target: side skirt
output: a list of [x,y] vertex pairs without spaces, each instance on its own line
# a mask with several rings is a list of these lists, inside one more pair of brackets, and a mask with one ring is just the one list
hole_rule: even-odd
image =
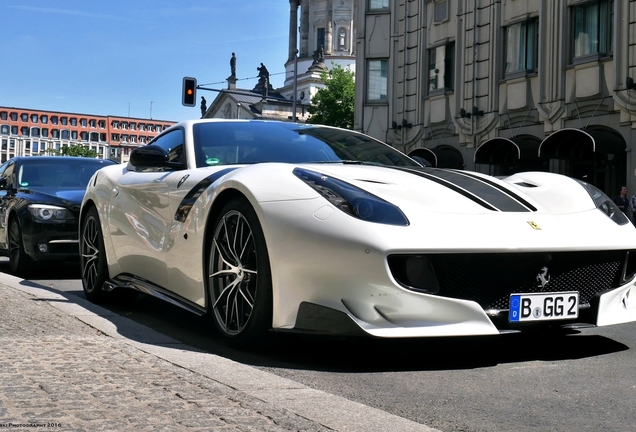
[[206,308],[200,306],[165,289],[146,280],[127,274],[120,274],[111,280],[105,283],[103,290],[110,291],[117,288],[122,288],[133,289],[175,305],[200,316],[204,315],[207,311]]

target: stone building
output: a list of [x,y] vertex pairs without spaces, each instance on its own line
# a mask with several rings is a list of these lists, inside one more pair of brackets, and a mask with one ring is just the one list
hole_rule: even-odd
[[291,120],[295,109],[297,121],[304,122],[308,116],[307,108],[310,104],[311,99],[319,89],[324,87],[320,77],[322,71],[337,65],[355,72],[356,55],[355,50],[355,17],[357,5],[356,0],[288,0],[290,5],[289,28],[289,45],[288,54],[285,64],[285,79],[283,87],[275,89],[270,87],[266,93],[260,79],[254,88],[240,88],[236,86],[238,80],[243,79],[231,75],[227,78],[228,88],[220,90],[204,116],[208,118],[251,118]]
[[588,181],[614,197],[622,184],[627,184],[631,194],[636,192],[636,161],[631,150],[636,141],[636,1],[589,0],[358,0],[356,48],[357,62],[355,129],[370,134],[410,154],[422,157],[435,166],[475,170],[501,176],[526,169],[557,172]]
[[[297,102],[298,106],[309,105],[311,99],[320,88],[324,87],[320,79],[320,74],[324,68],[330,69],[334,64],[355,72],[356,51],[355,38],[356,33],[355,18],[357,11],[357,0],[289,0],[290,8],[289,41],[288,58],[285,64],[286,76],[284,87],[277,90],[288,99],[293,100],[294,96],[294,80],[297,79],[296,84]],[[298,73],[296,78],[294,73],[296,61]],[[298,49],[298,58],[294,58]]]

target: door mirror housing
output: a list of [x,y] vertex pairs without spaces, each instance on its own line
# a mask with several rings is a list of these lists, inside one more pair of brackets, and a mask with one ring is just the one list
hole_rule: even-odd
[[152,144],[136,148],[131,153],[129,163],[136,168],[166,168],[174,170],[184,169],[185,167],[183,163],[178,161],[170,161],[168,152],[163,147]]

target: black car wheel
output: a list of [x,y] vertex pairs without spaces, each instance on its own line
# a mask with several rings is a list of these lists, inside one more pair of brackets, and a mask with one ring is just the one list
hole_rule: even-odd
[[9,251],[10,269],[13,274],[18,276],[25,277],[27,274],[30,267],[33,263],[32,258],[26,254],[24,247],[22,232],[17,218],[13,217],[10,222],[9,229]]
[[88,300],[97,303],[103,302],[107,299],[109,292],[103,290],[102,288],[107,278],[107,265],[104,247],[103,237],[98,214],[97,209],[93,207],[88,210],[86,217],[83,219],[80,230],[80,260],[82,276],[82,283],[84,292]]
[[210,308],[216,326],[227,341],[235,345],[246,347],[255,347],[262,344],[268,331],[271,327],[272,317],[272,297],[270,265],[263,233],[256,214],[250,204],[242,199],[234,199],[226,204],[214,222],[213,236],[208,244],[209,249],[208,280],[208,290],[210,297]]

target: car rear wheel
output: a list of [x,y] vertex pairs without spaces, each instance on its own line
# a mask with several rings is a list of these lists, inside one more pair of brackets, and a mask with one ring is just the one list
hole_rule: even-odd
[[9,252],[10,270],[15,275],[23,277],[27,275],[29,269],[33,264],[32,258],[27,255],[24,248],[22,232],[17,218],[13,217],[10,222],[9,235]]
[[97,209],[93,207],[88,210],[86,217],[83,219],[80,230],[80,260],[82,276],[82,283],[84,292],[88,300],[97,303],[103,302],[107,299],[109,292],[102,290],[103,286],[107,278],[107,266],[104,248],[103,237],[98,214]]
[[208,290],[210,297],[210,310],[216,326],[224,338],[233,345],[244,347],[259,347],[264,341],[272,322],[272,297],[270,265],[264,236],[256,214],[250,204],[245,199],[234,199],[225,205],[213,224],[213,236],[209,243]]

